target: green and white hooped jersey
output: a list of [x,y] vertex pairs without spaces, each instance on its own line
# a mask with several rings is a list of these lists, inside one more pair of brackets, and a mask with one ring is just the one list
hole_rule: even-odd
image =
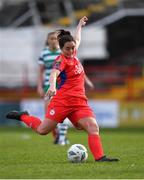
[[54,52],[48,49],[50,48],[46,47],[41,51],[41,52],[38,62],[38,64],[40,64],[44,65],[45,69],[44,80],[44,89],[47,87],[49,87],[49,79],[51,71],[52,71],[53,63],[56,58],[60,53],[60,49],[58,49],[58,50]]

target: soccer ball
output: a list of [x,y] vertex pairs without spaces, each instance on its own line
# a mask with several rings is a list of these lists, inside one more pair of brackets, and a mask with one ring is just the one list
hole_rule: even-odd
[[75,144],[73,145],[69,148],[67,152],[68,160],[73,163],[78,163],[85,162],[87,160],[88,156],[87,150],[85,146],[80,144]]

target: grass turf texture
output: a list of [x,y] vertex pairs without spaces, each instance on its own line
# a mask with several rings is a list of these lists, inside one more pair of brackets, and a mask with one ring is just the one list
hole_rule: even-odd
[[[120,162],[98,163],[94,162],[92,155],[88,149],[89,156],[87,162],[82,164],[75,164],[68,162],[67,157],[67,150],[70,145],[64,146],[60,146],[52,144],[52,135],[42,136],[36,134],[29,129],[19,127],[21,128],[0,128],[0,179],[4,178],[5,179],[12,178],[14,179],[19,178],[36,179],[38,178],[43,179],[47,178],[48,179],[102,179],[108,179],[106,178],[115,179],[121,178],[124,179],[132,179],[130,178],[140,179],[144,178],[144,155],[144,133],[143,129],[116,129],[118,130],[111,129],[105,130],[101,130],[101,137],[103,141],[104,150],[107,155],[120,158]],[[71,144],[80,143],[84,145],[88,148],[87,142],[87,136],[85,132],[70,129],[68,134]]]

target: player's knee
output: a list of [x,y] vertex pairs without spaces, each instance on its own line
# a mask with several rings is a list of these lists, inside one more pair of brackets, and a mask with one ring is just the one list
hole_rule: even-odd
[[88,131],[89,134],[99,134],[99,127],[97,125],[93,124],[89,126]]
[[99,134],[99,127],[97,123],[93,121],[90,121],[87,125],[87,132],[90,134]]
[[79,121],[80,126],[85,130],[86,130],[88,134],[99,134],[99,127],[95,119],[93,118],[87,118],[85,119],[81,119],[83,120]]
[[94,123],[90,123],[86,125],[85,129],[88,133],[89,134],[99,134],[99,127]]
[[42,131],[38,131],[36,132],[40,135],[47,135],[47,133]]
[[40,135],[47,135],[49,132],[47,130],[43,129],[37,129],[37,133]]
[[49,133],[45,132],[42,131],[37,133],[40,135],[47,135]]

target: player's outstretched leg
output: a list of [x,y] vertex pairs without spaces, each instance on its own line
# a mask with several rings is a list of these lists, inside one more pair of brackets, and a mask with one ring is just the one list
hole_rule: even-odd
[[12,111],[8,113],[7,112],[6,117],[9,119],[15,119],[21,121],[26,124],[26,125],[34,130],[39,134],[41,135],[45,135],[52,131],[56,126],[57,124],[57,122],[52,120],[48,119],[47,118],[42,121],[38,118],[34,116],[29,115],[27,111]]
[[6,114],[6,118],[11,119],[16,119],[16,120],[24,122],[27,126],[35,130],[37,130],[38,126],[41,124],[41,120],[39,118],[32,116],[31,117],[27,111],[11,111]]
[[24,115],[28,115],[30,114],[26,111],[20,111],[22,112],[16,111],[11,111],[6,114],[6,118],[11,119],[15,119],[21,121],[21,116]]

